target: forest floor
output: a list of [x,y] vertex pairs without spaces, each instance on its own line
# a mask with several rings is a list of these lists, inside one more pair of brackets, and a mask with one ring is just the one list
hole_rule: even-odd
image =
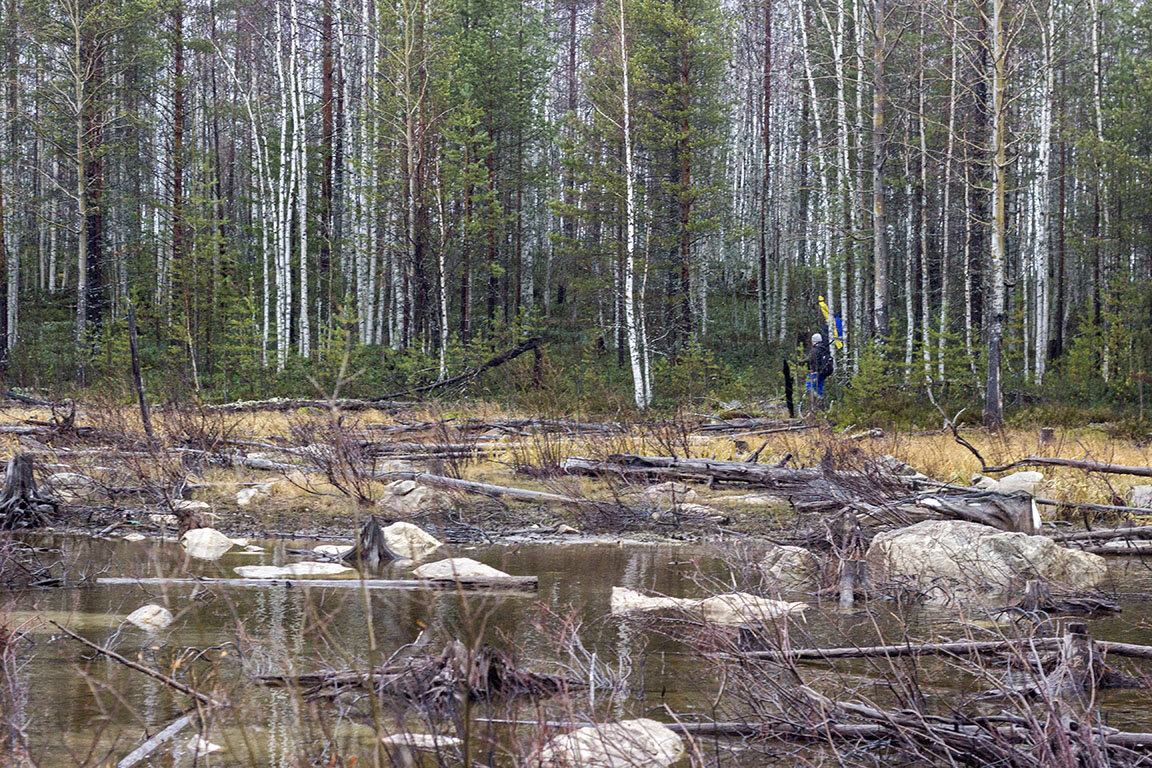
[[[210,525],[235,535],[350,538],[367,512],[386,520],[407,519],[463,537],[527,536],[570,541],[586,535],[700,540],[717,533],[766,534],[796,523],[788,494],[712,480],[652,489],[660,477],[574,474],[563,470],[571,456],[597,461],[621,454],[741,462],[757,452],[751,463],[803,469],[827,465],[843,469],[890,456],[937,482],[968,487],[981,462],[947,430],[916,433],[839,429],[776,417],[694,415],[635,422],[577,420],[518,413],[484,402],[337,413],[309,408],[231,413],[208,409],[155,411],[154,439],[146,439],[137,410],[113,406],[80,408],[73,416],[59,408],[7,408],[0,417],[4,454],[33,453],[40,482],[63,503],[59,527],[71,529],[165,532],[191,524]],[[1152,467],[1152,444],[1118,438],[1109,424],[1078,428],[966,430],[962,434],[990,466],[1035,456]],[[1090,472],[1075,468],[1037,466],[1045,478],[1033,491],[1037,497],[1067,502],[1125,506],[1131,502],[1131,487],[1149,482],[1138,477]],[[562,496],[580,503],[544,503],[438,488],[399,497],[395,484],[422,474]],[[1049,505],[1040,509],[1047,520],[1063,517],[1080,522],[1147,522],[1137,513],[1099,511]]]

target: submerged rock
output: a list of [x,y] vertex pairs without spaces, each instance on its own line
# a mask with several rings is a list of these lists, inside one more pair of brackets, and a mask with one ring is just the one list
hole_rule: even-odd
[[341,574],[353,570],[352,568],[338,563],[324,562],[303,561],[282,566],[257,565],[251,566],[237,566],[232,570],[243,578],[261,579],[290,578],[308,576],[321,576]]
[[322,544],[313,548],[315,552],[330,555],[343,555],[355,548],[353,544]]
[[967,521],[945,520],[923,522],[904,528],[878,534],[870,546],[866,557],[872,581],[900,581],[920,587],[942,587],[955,594],[999,594],[1024,585],[1028,580],[1037,579],[1072,589],[1080,589],[1097,585],[1106,575],[1105,560],[1100,556],[1059,546],[1051,538],[1006,531]]
[[611,598],[611,611],[615,614],[672,609],[692,613],[699,613],[705,621],[718,624],[751,624],[764,623],[804,611],[809,607],[806,603],[781,601],[738,592],[722,594],[702,599],[665,597],[661,596],[651,597],[627,588],[613,587]]
[[450,558],[422,565],[414,569],[413,573],[419,578],[437,580],[458,580],[462,579],[475,580],[509,578],[509,574],[469,558]]
[[684,755],[683,739],[665,725],[646,718],[611,723],[586,726],[552,738],[541,749],[534,763],[542,768],[664,768],[674,763]]
[[211,528],[198,528],[187,531],[181,538],[181,543],[189,556],[200,559],[213,560],[217,559],[230,550],[234,545],[233,541],[215,529]]
[[135,610],[126,617],[127,621],[144,630],[154,632],[165,628],[171,624],[173,616],[169,610],[159,605],[149,604]]
[[209,741],[202,736],[197,735],[191,738],[187,744],[187,749],[191,752],[193,756],[207,755],[222,750],[223,747]]
[[411,523],[401,521],[388,525],[382,529],[387,547],[402,558],[417,560],[421,559],[442,545],[440,541],[417,526]]

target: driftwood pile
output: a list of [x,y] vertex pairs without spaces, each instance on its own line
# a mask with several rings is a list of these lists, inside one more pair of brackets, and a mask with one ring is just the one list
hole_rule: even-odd
[[583,683],[562,676],[532,672],[518,668],[507,654],[488,645],[472,650],[459,641],[451,641],[437,655],[411,659],[400,663],[373,670],[370,676],[358,670],[328,670],[293,676],[275,675],[259,677],[258,681],[266,685],[294,686],[308,700],[334,698],[342,693],[371,689],[380,697],[402,705],[440,714],[454,714],[465,701],[497,703],[522,697],[543,698],[582,687]]

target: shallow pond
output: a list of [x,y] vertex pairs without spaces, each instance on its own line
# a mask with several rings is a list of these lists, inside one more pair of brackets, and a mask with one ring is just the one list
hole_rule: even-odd
[[[747,585],[746,574],[732,571],[716,546],[608,542],[571,544],[531,543],[474,548],[448,547],[442,553],[471,557],[512,574],[539,576],[538,592],[462,593],[415,590],[304,589],[296,587],[92,586],[0,594],[9,609],[8,625],[23,632],[21,678],[29,683],[26,713],[33,754],[41,767],[111,765],[182,712],[188,701],[165,685],[91,652],[46,622],[53,618],[92,641],[205,691],[227,696],[236,706],[213,723],[207,735],[224,749],[196,760],[196,765],[285,767],[309,764],[302,742],[335,744],[332,754],[368,754],[372,730],[350,718],[329,718],[339,729],[327,735],[316,730],[319,719],[286,690],[250,684],[253,675],[367,666],[373,641],[378,664],[422,635],[433,651],[454,637],[466,641],[479,637],[511,652],[531,669],[586,674],[589,661],[600,671],[577,711],[587,713],[589,702],[601,715],[667,717],[669,712],[710,720],[718,682],[711,662],[686,652],[668,633],[649,623],[615,619],[609,616],[610,589],[616,585],[678,597],[696,597]],[[287,563],[286,548],[310,546],[306,541],[253,541],[266,551],[242,555],[239,548],[214,562],[188,559],[177,542],[153,539],[137,542],[71,537],[39,537],[35,544],[60,550],[42,557],[61,560],[72,577],[232,577],[234,566]],[[870,644],[881,634],[889,643],[939,632],[963,638],[966,629],[955,612],[920,608],[899,617],[882,606],[844,613],[830,603],[789,624],[793,646]],[[1089,622],[1095,637],[1140,643],[1152,643],[1147,621],[1152,603],[1128,599],[1122,615]],[[1145,693],[1106,693],[1105,706],[1112,726],[1152,732],[1152,707]],[[176,617],[167,629],[151,634],[123,621],[129,613],[148,602],[168,607]],[[1140,562],[1116,560],[1113,579],[1127,592],[1152,591],[1152,571]],[[187,745],[191,728],[151,758],[156,766],[193,764]],[[540,710],[529,704],[499,714],[533,718],[563,716],[569,703]],[[558,642],[568,629],[581,641],[576,656]],[[394,565],[379,578],[411,578],[407,567]],[[740,760],[736,752],[715,760]]]

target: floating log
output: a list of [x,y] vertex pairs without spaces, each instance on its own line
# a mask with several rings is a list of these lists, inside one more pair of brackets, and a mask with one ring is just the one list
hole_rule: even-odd
[[389,580],[385,579],[283,579],[220,578],[154,577],[135,578],[125,577],[98,577],[95,582],[100,585],[119,586],[181,586],[260,587],[290,587],[324,589],[331,588],[385,590],[453,590],[458,588],[468,590],[535,590],[538,586],[538,576],[510,576],[477,580],[471,580],[465,577],[458,580],[418,579]]

